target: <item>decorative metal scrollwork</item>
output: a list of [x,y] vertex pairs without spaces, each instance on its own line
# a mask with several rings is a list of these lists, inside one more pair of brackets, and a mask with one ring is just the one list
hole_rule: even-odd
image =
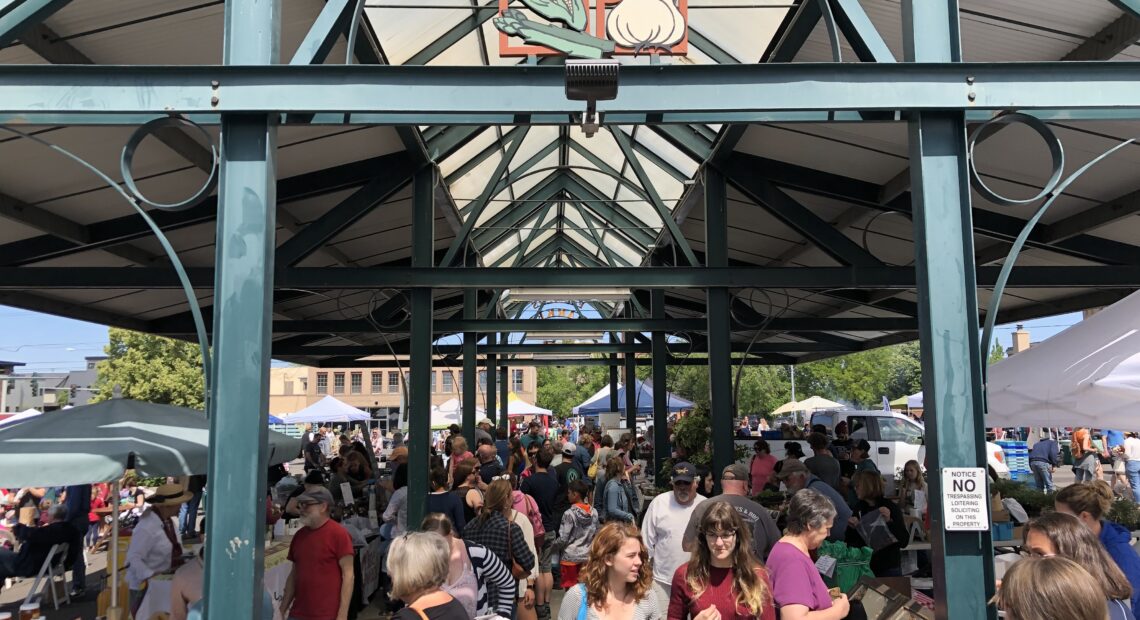
[[[1035,117],[1022,113],[1009,113],[994,118],[979,126],[969,138],[969,166],[971,186],[988,200],[1000,206],[1018,206],[1043,201],[1015,239],[1007,255],[995,284],[987,309],[981,342],[981,364],[983,385],[987,376],[987,357],[992,344],[993,335],[1002,296],[1010,274],[1018,256],[1032,231],[1045,213],[1064,192],[1070,184],[1091,168],[1122,148],[1133,143],[1134,139],[1125,140],[1086,163],[1069,175],[1064,177],[1064,154],[1062,144],[1047,124]],[[995,127],[1019,122],[1033,130],[1044,139],[1052,157],[1053,169],[1050,177],[1039,193],[1029,199],[1016,199],[1001,195],[985,185],[976,167],[975,148],[980,139]]]
[[[55,151],[76,162],[98,177],[126,200],[145,222],[157,239],[174,268],[188,303],[195,326],[199,346],[202,353],[205,391],[204,398],[206,414],[210,413],[211,360],[209,342],[200,306],[194,292],[193,287],[182,263],[166,236],[141,205],[168,210],[189,208],[203,201],[216,188],[219,157],[212,140],[207,132],[200,126],[188,120],[170,117],[153,120],[139,127],[132,135],[124,147],[120,160],[120,167],[126,189],[92,164],[67,149],[36,136],[1,124],[0,129],[31,141]],[[172,126],[195,130],[203,137],[212,155],[212,159],[206,183],[191,198],[172,204],[156,203],[144,197],[138,189],[131,174],[134,154],[139,144],[157,129]]]

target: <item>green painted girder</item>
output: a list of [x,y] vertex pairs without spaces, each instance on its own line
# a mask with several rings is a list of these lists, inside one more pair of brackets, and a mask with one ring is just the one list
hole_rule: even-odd
[[1119,8],[1127,14],[1140,19],[1140,0],[1109,0],[1111,3]]
[[[525,161],[510,171],[506,178],[500,181],[496,187],[494,196],[499,194],[517,181],[530,173],[535,167],[552,153],[556,151],[558,147],[557,141],[552,141]],[[460,212],[461,216],[466,217],[470,212],[472,205],[468,204],[460,208]]]
[[824,252],[843,265],[870,266],[881,266],[882,262],[853,240],[778,188],[771,182],[756,175],[757,170],[749,166],[741,158],[733,158],[722,169],[731,184],[782,222],[798,232]]
[[864,62],[895,62],[895,58],[875,26],[869,18],[858,0],[828,0],[835,20],[839,28],[859,59]]
[[[31,264],[95,249],[103,249],[153,235],[153,231],[135,213],[84,225],[84,233],[88,239],[87,243],[77,243],[51,235],[42,235],[0,245],[0,265],[12,266]],[[380,156],[278,180],[276,190],[277,204],[285,204],[362,185],[375,176],[377,167],[391,160],[386,156]],[[198,205],[181,211],[153,210],[150,216],[162,231],[166,232],[213,221],[217,214],[217,196],[211,196]]]
[[619,203],[614,201],[603,195],[584,179],[572,171],[565,173],[567,190],[571,195],[587,204],[592,211],[607,222],[618,227],[615,231],[623,234],[633,240],[635,246],[647,248],[653,245],[656,235],[644,230],[645,223],[631,214]]
[[785,15],[783,22],[777,30],[778,35],[772,39],[767,49],[760,59],[762,63],[791,63],[808,39],[822,17],[822,10],[817,0],[803,0],[795,11],[788,11]]
[[458,124],[446,127],[443,131],[434,137],[425,144],[428,153],[432,160],[438,162],[451,156],[485,130],[489,130],[489,126],[477,125],[463,125]]
[[407,156],[401,152],[386,156],[387,161],[381,168],[383,175],[375,178],[323,214],[316,220],[307,224],[303,229],[278,247],[276,260],[278,265],[295,265],[326,244],[343,231],[365,216],[408,184],[414,169]]
[[[608,357],[572,358],[512,358],[509,363],[514,367],[583,367],[608,366],[612,363]],[[346,367],[373,368],[388,368],[407,367],[407,362],[398,360],[382,359],[361,360],[350,357],[316,358],[307,364],[319,368],[342,368]],[[785,355],[767,354],[761,357],[733,358],[733,365],[757,366],[774,365],[786,365],[796,363],[800,358]],[[705,366],[708,362],[706,357],[666,357],[667,366]],[[635,357],[632,362],[636,366],[651,366],[652,360],[647,357]],[[454,364],[457,360],[446,358],[440,364]],[[617,363],[621,365],[625,363],[620,357]]]
[[[731,158],[739,160],[753,169],[763,171],[763,176],[781,186],[816,195],[834,198],[879,211],[898,211],[910,215],[911,194],[907,191],[885,205],[880,199],[882,185],[788,163],[737,152]],[[1052,242],[1046,241],[1051,233],[1047,225],[1038,225],[1030,236],[1026,246],[1106,264],[1134,264],[1137,256],[1135,246],[1102,238],[1085,235],[1078,235]],[[973,211],[973,229],[977,234],[1005,241],[1014,239],[1026,222],[1020,218],[978,208]]]
[[[651,163],[676,180],[683,182],[690,180],[690,176],[679,170],[652,149],[639,141],[633,139],[633,145],[634,151],[644,157]],[[608,128],[612,130],[620,130],[619,126],[610,124]]]
[[705,134],[689,125],[651,125],[646,127],[657,134],[683,153],[698,163],[703,162],[709,158],[713,152],[714,140],[709,138]]
[[[491,266],[498,267],[504,264],[513,257],[517,255],[520,258],[515,262],[522,264],[527,255],[529,246],[535,239],[541,231],[536,228],[521,241],[497,259]],[[532,221],[534,222],[536,227],[542,223],[547,218],[549,211],[553,208],[553,204],[547,204]]]
[[578,209],[579,213],[587,227],[594,242],[605,256],[608,267],[629,266],[633,266],[606,244],[596,227],[604,226],[604,223],[597,221],[580,203],[574,204]]
[[328,0],[291,59],[290,64],[308,65],[313,64],[322,64],[341,35],[345,35],[354,13],[358,8],[358,0]]
[[489,201],[495,194],[495,189],[524,140],[529,131],[529,127],[522,127],[517,130],[509,147],[490,176],[483,191],[475,201],[471,213],[467,215],[443,259],[441,266],[451,266],[455,257],[469,241],[471,233]]
[[425,65],[445,51],[461,41],[472,33],[480,29],[483,24],[499,13],[498,0],[488,0],[488,1],[470,9],[471,14],[408,59],[404,65]]
[[[384,268],[344,267],[282,268],[275,271],[275,286],[279,289],[298,289],[307,291],[348,289],[369,290],[427,288],[454,289],[507,289],[520,286],[542,288],[570,286],[590,287],[671,288],[703,289],[708,287],[759,288],[910,290],[915,288],[915,270],[911,267],[738,267],[718,268],[696,267],[603,267],[562,274],[558,283],[548,282],[549,273],[540,269],[479,267],[423,268],[397,266]],[[0,290],[62,289],[179,289],[176,273],[168,267],[0,267]],[[1140,265],[1120,266],[1022,266],[1010,275],[1009,288],[1140,288]],[[210,266],[185,269],[193,287],[209,289],[215,272]],[[994,286],[1000,267],[983,266],[976,269],[978,285],[984,288]]]
[[689,44],[693,46],[719,64],[737,64],[741,61],[736,58],[701,33],[693,25],[689,24],[687,31],[688,40]]
[[566,188],[566,178],[559,172],[552,172],[547,177],[480,225],[471,238],[472,244],[481,251],[493,247],[505,237],[514,233],[513,229],[533,216],[545,206],[545,201],[555,200]]
[[[524,255],[520,255],[515,262],[516,265],[523,267],[533,267],[538,265],[548,258],[557,253],[560,247],[560,235],[556,233],[535,248],[530,250]],[[553,205],[548,205],[548,209],[552,206]]]
[[[513,344],[477,345],[476,355],[489,355],[586,354],[629,353],[650,353],[652,346],[640,343],[564,344]],[[395,353],[399,355],[407,352],[407,340],[388,346],[383,344],[367,346],[343,345],[324,345],[281,347],[274,346],[273,352],[274,356],[352,356],[356,358]],[[853,352],[863,349],[859,344],[852,346],[814,342],[759,342],[755,343],[735,342],[723,348],[734,353],[746,353],[764,354],[768,353]],[[667,347],[670,353],[708,353],[708,348],[687,343],[668,343]],[[464,356],[463,345],[433,345],[433,354],[460,357]]]
[[71,0],[16,0],[6,6],[0,13],[0,48],[7,47],[20,37],[28,30],[34,27],[70,3]]
[[636,140],[627,135],[618,127],[610,127],[611,133],[621,149],[635,175],[650,198],[650,202],[657,212],[662,221],[663,225],[669,232],[674,245],[680,249],[690,265],[698,265],[697,261],[688,243],[679,226],[657,192],[635,152],[631,143]]
[[[503,135],[501,140],[496,140],[475,155],[468,158],[454,171],[443,179],[450,185],[476,168],[492,155],[503,152],[503,147],[514,140],[519,134],[529,130],[529,126],[522,126],[513,128]],[[484,131],[493,131],[494,127],[487,127]]]
[[[621,172],[583,146],[576,140],[571,140],[569,144],[570,149],[574,151],[585,159],[593,166],[606,175],[616,179],[622,177]],[[635,184],[629,182],[628,184],[619,182],[620,187],[624,187],[632,192],[640,198],[648,202],[649,198],[645,191]]]

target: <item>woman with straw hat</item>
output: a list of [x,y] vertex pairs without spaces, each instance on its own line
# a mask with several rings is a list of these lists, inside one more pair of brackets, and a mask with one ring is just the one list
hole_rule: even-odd
[[182,547],[172,519],[178,515],[181,505],[190,500],[193,495],[178,483],[168,483],[158,487],[157,491],[146,499],[147,506],[133,531],[126,558],[126,576],[129,593],[129,603],[132,614],[138,610],[145,594],[148,580],[155,575],[169,571],[182,563]]

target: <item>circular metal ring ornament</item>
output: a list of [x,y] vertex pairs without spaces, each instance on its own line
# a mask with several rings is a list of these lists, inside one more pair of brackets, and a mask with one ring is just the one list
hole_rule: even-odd
[[[980,194],[989,201],[1000,206],[1011,207],[1034,203],[1048,196],[1056,189],[1064,170],[1064,156],[1062,144],[1046,123],[1036,117],[1024,113],[1014,112],[995,117],[983,124],[974,131],[969,140],[969,164],[971,185]],[[1036,132],[1045,142],[1049,149],[1053,165],[1051,176],[1039,193],[1027,199],[1013,199],[997,193],[984,183],[976,167],[975,150],[979,139],[991,125],[998,126],[1020,122]]]
[[[907,213],[899,211],[890,210],[876,213],[864,226],[862,234],[862,248],[869,254],[874,256],[874,252],[870,249],[869,242],[869,235],[872,226],[880,217],[892,215],[901,217],[905,219],[909,222],[912,222],[911,216]],[[914,258],[905,264],[893,266],[909,266],[914,264]]]
[[[218,180],[218,171],[219,155],[211,137],[202,126],[187,120],[175,117],[162,117],[150,121],[137,128],[125,145],[120,160],[120,169],[124,183],[135,199],[139,202],[158,209],[175,211],[191,208],[203,202],[216,187]],[[187,199],[173,203],[161,203],[153,201],[144,196],[135,183],[132,172],[134,155],[138,147],[144,139],[154,134],[156,130],[169,127],[186,128],[192,129],[198,133],[209,147],[211,163],[208,177],[200,189]]]

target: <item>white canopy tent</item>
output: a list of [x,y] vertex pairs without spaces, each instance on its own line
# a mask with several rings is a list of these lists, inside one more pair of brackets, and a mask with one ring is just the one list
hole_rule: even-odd
[[552,415],[552,410],[545,409],[524,401],[513,392],[508,395],[508,416],[525,416],[529,415],[548,416]]
[[923,392],[921,391],[917,393],[906,397],[906,404],[909,409],[919,409],[923,408]]
[[299,411],[289,414],[282,414],[278,417],[283,419],[286,424],[293,424],[327,422],[364,422],[371,419],[371,414],[355,408],[331,396],[325,396],[323,399]]
[[986,426],[1087,426],[1125,430],[1140,430],[1140,293],[1139,291],[1030,349],[998,362],[989,368],[987,389],[988,411]]
[[791,401],[782,405],[772,412],[772,416],[797,411],[812,411],[830,409],[842,409],[845,405],[817,396],[812,396],[807,399],[800,401]]
[[[462,425],[462,414],[463,410],[461,402],[457,399],[452,398],[437,406],[432,406],[431,425],[432,429],[441,429],[446,428],[453,424]],[[476,419],[486,416],[483,408],[476,406]]]

